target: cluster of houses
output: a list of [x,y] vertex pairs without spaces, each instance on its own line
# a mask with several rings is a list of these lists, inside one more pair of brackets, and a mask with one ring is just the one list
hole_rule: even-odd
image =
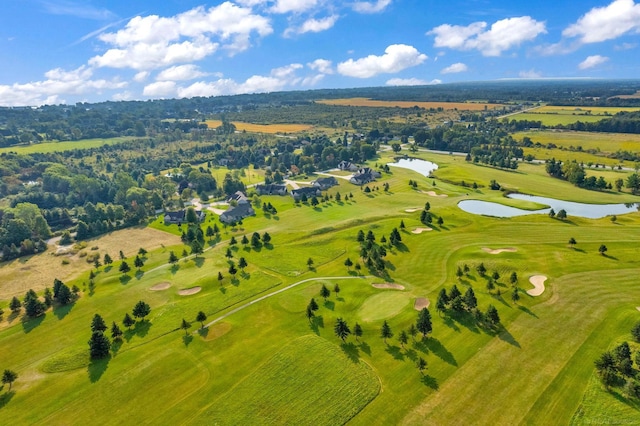
[[[308,198],[321,195],[323,191],[339,184],[335,177],[331,176],[327,177],[321,177],[311,182],[311,186],[302,187],[288,191],[286,184],[262,184],[254,186],[258,195],[277,195],[284,196],[289,193],[294,200],[298,201],[306,196]],[[219,218],[222,223],[232,224],[237,223],[249,216],[255,216],[255,212],[251,205],[250,201],[244,192],[238,191],[225,200],[230,204],[228,209],[221,214]],[[350,183],[361,186],[376,180],[381,177],[380,173],[368,167],[360,168],[351,162],[345,161],[341,161],[338,166],[339,170],[354,172],[350,179]],[[186,210],[165,213],[164,220],[165,224],[181,224],[185,222]],[[196,211],[197,217],[200,222],[204,221],[205,213],[201,211]]]

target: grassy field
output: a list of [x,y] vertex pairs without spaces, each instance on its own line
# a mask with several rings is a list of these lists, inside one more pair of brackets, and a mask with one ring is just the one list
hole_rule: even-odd
[[85,139],[77,141],[49,142],[45,142],[36,144],[24,145],[0,148],[0,153],[5,152],[15,152],[21,154],[46,153],[68,151],[78,149],[96,148],[105,145],[111,145],[129,141],[137,138],[129,137],[114,137],[116,138],[100,139]]
[[[241,122],[233,122],[237,131],[244,131],[252,133],[283,134],[305,132],[313,129],[313,126],[301,124],[257,124]],[[207,120],[206,123],[209,128],[215,128],[223,124],[221,120]]]
[[315,102],[330,105],[352,106],[363,107],[389,107],[412,108],[416,106],[427,109],[432,109],[442,108],[445,110],[452,110],[479,111],[487,109],[500,109],[505,105],[499,104],[494,104],[478,102],[423,102],[401,101],[383,101],[364,98],[350,98],[348,99],[335,99],[319,100]]
[[540,121],[545,126],[568,125],[579,121],[586,123],[596,122],[614,115],[623,111],[631,112],[640,110],[640,108],[624,107],[570,107],[548,106],[543,106],[538,108],[517,114],[509,117],[510,120],[517,120]]
[[[594,378],[593,359],[628,336],[629,327],[639,319],[637,242],[640,238],[640,213],[622,214],[614,224],[607,218],[594,220],[571,217],[564,222],[540,214],[506,219],[470,215],[457,208],[458,201],[477,198],[532,209],[532,204],[504,198],[501,192],[487,189],[492,178],[508,188],[532,194],[589,203],[638,202],[640,198],[627,193],[586,191],[547,176],[542,165],[524,164],[516,171],[504,171],[469,163],[459,156],[416,153],[440,165],[433,180],[402,168],[392,168],[366,192],[342,179],[328,194],[342,193],[342,201],[296,206],[290,197],[260,197],[277,207],[277,216],[265,216],[260,209],[240,226],[223,228],[219,240],[207,241],[203,255],[183,258],[174,266],[167,264],[169,251],[182,254],[178,228],[157,223],[135,235],[125,230],[89,243],[115,257],[121,248],[130,261],[139,246],[149,250],[144,268],[125,275],[118,272],[119,259],[110,268],[100,267],[92,290],[86,285],[91,265],[81,262],[63,281],[81,287],[81,298],[68,307],[55,306],[40,318],[28,320],[7,310],[9,296],[31,286],[32,276],[23,276],[22,287],[7,290],[6,280],[1,280],[0,306],[5,309],[0,334],[0,362],[0,368],[14,368],[20,376],[10,389],[0,389],[0,424],[87,424],[98,419],[105,424],[132,422],[159,424],[370,424],[578,424],[619,421],[634,423],[640,419],[638,406],[604,390]],[[108,324],[120,321],[139,299],[151,305],[151,316],[130,328],[106,360],[92,361],[86,356],[92,316],[99,312]],[[496,305],[503,327],[493,329],[478,324],[470,313],[436,314],[435,303],[439,290],[455,284],[463,291],[473,287],[480,310]],[[347,258],[362,265],[356,233],[371,230],[379,241],[403,222],[402,244],[387,248],[387,275],[343,265]],[[426,339],[416,336],[403,345],[396,337],[418,317],[413,302],[420,296],[430,299],[434,332]],[[230,260],[224,256],[231,236],[240,237],[269,231],[272,244],[257,248],[234,246]],[[337,318],[362,325],[363,337],[342,342],[332,331]],[[445,223],[418,235],[420,211],[405,211],[426,205]],[[45,252],[28,260],[28,265],[42,260],[41,274],[61,270],[60,259]],[[539,298],[527,295],[530,275],[547,275],[546,290]],[[487,279],[475,271],[480,263],[500,276],[496,284],[501,293],[487,291]],[[517,304],[511,300],[510,273],[517,272],[521,298]],[[250,266],[233,277],[228,273],[229,261],[237,262],[243,256]],[[305,308],[313,296],[320,307],[311,321],[305,317]],[[380,327],[386,319],[395,335],[385,343],[380,337]],[[194,319],[200,309],[215,323],[202,329]],[[324,300],[318,293],[323,284],[332,290],[337,283],[341,291]],[[373,288],[372,283],[401,283],[403,290]],[[385,153],[370,166],[391,162],[393,153]],[[18,264],[4,266],[18,284]],[[515,248],[512,252],[492,254],[482,248]],[[468,274],[456,279],[456,269],[466,264],[471,268]],[[415,368],[419,357],[429,365],[423,375]],[[201,291],[186,297],[179,290],[199,286]],[[179,329],[182,318],[194,323],[188,332]],[[459,185],[460,181],[481,185],[477,190]],[[607,257],[597,253],[600,244],[608,246]],[[165,290],[151,291],[160,282],[170,285]],[[149,243],[146,235],[167,235]],[[573,249],[566,244],[572,236],[578,242]],[[409,179],[419,181],[417,190],[408,185]],[[204,226],[218,221],[211,215]]]
[[576,149],[581,147],[583,151],[594,150],[606,153],[613,153],[621,150],[626,151],[637,152],[640,148],[640,135],[631,134],[607,133],[573,132],[538,131],[536,132],[518,132],[513,134],[514,139],[521,140],[525,137],[529,137],[534,143],[538,142],[544,145],[552,143],[560,147]]

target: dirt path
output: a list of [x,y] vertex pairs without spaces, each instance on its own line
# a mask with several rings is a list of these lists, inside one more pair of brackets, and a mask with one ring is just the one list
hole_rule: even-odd
[[[338,277],[319,277],[309,278],[292,284],[246,303],[228,312],[205,324],[205,327],[208,327],[254,304],[269,298],[302,284],[313,281],[322,280],[334,280],[357,279],[365,279],[372,278],[372,276],[340,276]],[[195,334],[199,331],[195,331],[193,333]]]

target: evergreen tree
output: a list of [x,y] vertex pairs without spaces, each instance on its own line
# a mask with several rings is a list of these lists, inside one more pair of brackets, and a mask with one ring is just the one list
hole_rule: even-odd
[[138,318],[142,321],[144,321],[145,317],[149,315],[150,313],[150,307],[147,303],[143,301],[138,301],[140,302],[137,302],[133,309],[133,317]]
[[514,285],[517,283],[518,279],[517,273],[514,270],[510,276],[510,282],[513,286]]
[[324,298],[326,302],[330,295],[330,290],[323,284],[320,291],[320,296]]
[[345,266],[349,269],[350,269],[352,265],[353,267],[353,263],[350,258],[347,258],[344,263]]
[[514,287],[513,290],[511,297],[512,301],[517,304],[520,299],[519,290],[518,292],[518,287]]
[[123,260],[119,268],[119,271],[124,274],[128,273],[130,270],[131,269],[127,262]]
[[123,325],[128,329],[135,324],[135,320],[128,314],[130,313],[126,313],[124,318],[123,321]]
[[346,322],[340,316],[336,321],[334,328],[335,335],[342,339],[343,343],[345,340],[351,332],[351,331]]
[[362,327],[357,323],[355,323],[353,332],[356,338],[356,340],[359,340],[360,337],[362,337],[363,333]]
[[422,375],[423,373],[424,375],[423,371],[427,368],[427,364],[426,360],[423,359],[425,358],[419,357],[418,361],[416,362],[416,366]]
[[312,305],[307,305],[305,312],[305,315],[309,321],[310,322],[315,315],[314,311],[311,306]]
[[334,291],[336,295],[336,299],[337,298],[340,291],[340,288],[337,282],[334,286],[333,292]]
[[169,263],[172,264],[173,264],[177,263],[179,259],[175,253],[173,252],[175,251],[170,251],[169,259]]
[[493,305],[489,305],[487,309],[486,316],[486,317],[492,325],[496,325],[500,323],[500,318],[497,310]]
[[9,307],[13,313],[17,313],[21,310],[22,304],[19,299],[15,296],[11,299],[9,306]]
[[134,265],[139,271],[144,265],[144,261],[138,256],[136,256],[134,260]]
[[432,326],[431,315],[428,309],[426,307],[422,308],[418,315],[418,318],[416,323],[416,327],[418,331],[422,333],[426,339],[426,335],[432,331]]
[[393,337],[393,333],[387,321],[385,320],[381,328],[381,337],[384,341],[386,345],[387,339]]
[[185,330],[185,335],[189,334],[188,333],[188,330],[191,326],[191,324],[183,318],[182,321],[180,328],[184,330]]
[[248,265],[245,258],[243,257],[242,256],[239,260],[238,267],[242,270],[248,266]]
[[103,358],[109,355],[110,348],[111,344],[108,338],[100,331],[94,331],[88,343],[90,348],[90,357],[93,359]]
[[314,312],[318,310],[319,309],[319,305],[317,303],[314,298],[311,298],[309,305]]
[[408,335],[406,331],[404,330],[402,330],[399,335],[398,338],[398,339],[401,344],[402,348],[404,348],[404,346],[408,341]]
[[92,332],[94,332],[98,331],[103,332],[107,330],[107,327],[105,323],[103,318],[98,314],[96,313],[93,318],[92,320],[91,327]]
[[33,318],[42,315],[46,310],[46,305],[41,301],[39,299],[37,295],[34,290],[29,290],[26,294],[23,303],[25,310],[26,315]]
[[208,320],[207,319],[207,315],[203,311],[199,311],[196,317],[196,321],[201,323],[201,328],[204,328],[204,321]]
[[473,290],[470,286],[466,291],[463,299],[464,303],[468,310],[473,310],[477,308],[477,299]]
[[111,332],[111,336],[114,341],[119,340],[120,340],[123,334],[122,330],[120,328],[115,321],[112,323]]

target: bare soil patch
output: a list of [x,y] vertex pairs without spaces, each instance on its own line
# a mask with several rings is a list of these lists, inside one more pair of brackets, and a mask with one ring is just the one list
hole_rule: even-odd
[[425,298],[417,298],[415,301],[414,305],[414,309],[418,311],[422,310],[424,308],[428,308],[430,304],[430,303],[429,299]]
[[410,231],[414,234],[422,234],[420,233],[424,232],[432,231],[432,228],[424,228],[420,227]]
[[499,254],[503,252],[517,252],[517,249],[515,248],[506,248],[492,249],[487,247],[483,247],[482,250],[490,254]]
[[182,296],[192,295],[197,293],[201,291],[201,287],[197,286],[195,287],[189,288],[181,290],[178,291],[178,294]]
[[408,208],[410,209],[405,209],[405,212],[410,213],[416,212],[422,210],[422,208]]
[[406,288],[402,285],[393,283],[375,283],[377,284],[372,284],[373,287],[379,289],[390,289],[403,290]]
[[544,282],[547,280],[547,277],[543,275],[534,275],[529,278],[530,284],[534,285],[534,289],[527,290],[527,294],[534,296],[540,296],[544,292],[545,288]]
[[161,291],[166,290],[171,287],[171,283],[169,282],[160,282],[149,288],[150,291]]

